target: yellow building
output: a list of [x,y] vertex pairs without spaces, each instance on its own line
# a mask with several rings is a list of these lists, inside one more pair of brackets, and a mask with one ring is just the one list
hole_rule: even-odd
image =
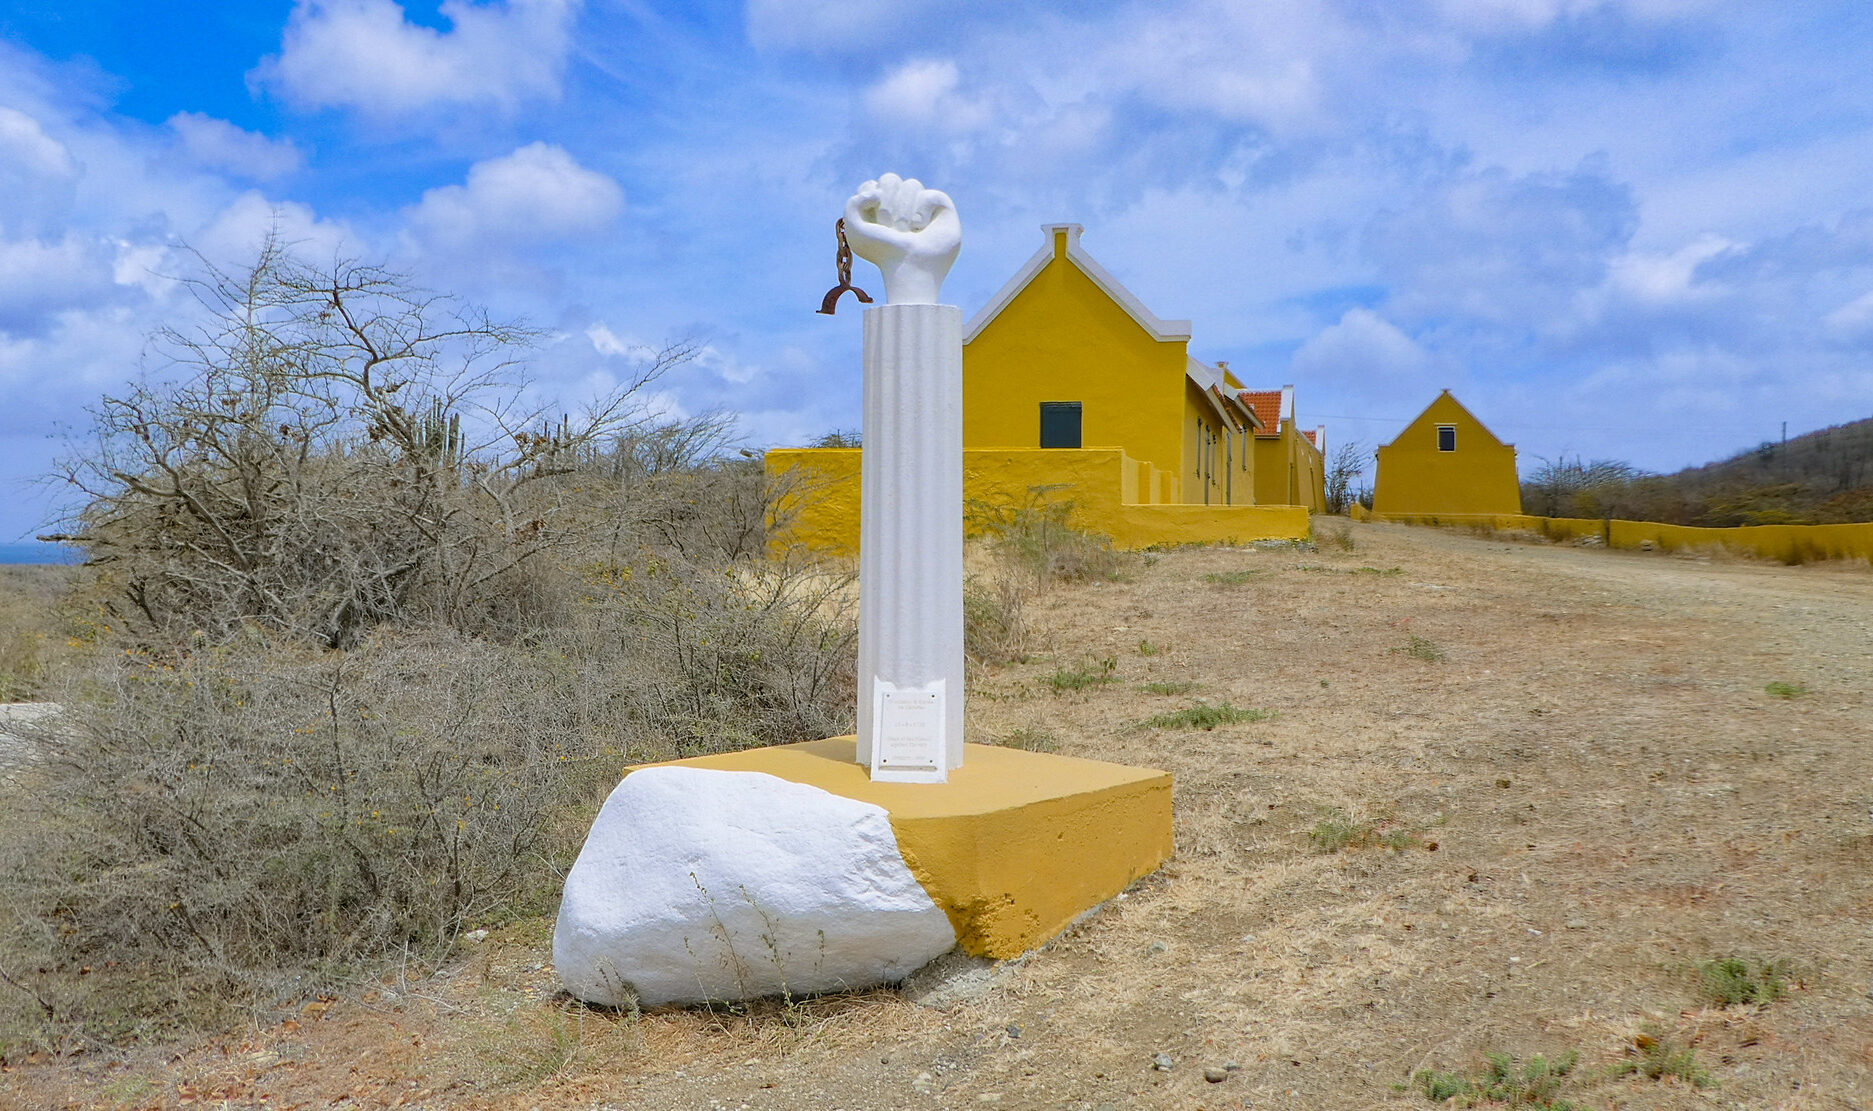
[[[999,506],[1022,505],[1038,490],[1073,503],[1079,526],[1107,534],[1121,547],[1305,537],[1309,526],[1305,508],[1256,504],[1256,436],[1263,424],[1232,376],[1189,355],[1190,323],[1158,318],[1081,247],[1079,224],[1045,225],[1043,245],[965,327],[963,353],[964,493],[967,502]],[[835,551],[856,549],[858,451],[847,449],[778,449],[767,452],[767,470],[805,492],[785,507],[775,545]]]
[[[1304,431],[1298,428],[1294,408],[1294,385],[1285,385],[1278,390],[1240,390],[1238,396],[1256,412],[1262,427],[1254,434],[1254,497],[1259,504],[1288,504],[1305,506],[1313,512],[1326,511],[1324,446],[1325,428]],[[1240,386],[1222,363],[1227,382]]]
[[968,449],[1117,447],[1161,474],[1155,502],[1243,506],[1254,503],[1252,434],[1258,418],[1226,385],[1221,371],[1189,356],[1190,321],[1159,319],[1081,247],[1079,224],[1044,225],[1045,244],[969,322],[964,334],[964,448]]
[[1520,514],[1521,504],[1513,445],[1502,443],[1446,389],[1391,443],[1378,448],[1373,510],[1374,517],[1411,518],[1450,516]]

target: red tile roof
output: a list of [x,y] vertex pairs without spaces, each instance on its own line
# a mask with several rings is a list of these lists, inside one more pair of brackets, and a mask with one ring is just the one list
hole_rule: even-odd
[[1278,390],[1247,390],[1239,391],[1237,396],[1253,409],[1264,427],[1256,435],[1270,437],[1278,435],[1280,426],[1280,408],[1282,392]]
[[1316,430],[1303,430],[1302,434],[1306,437],[1309,442],[1318,446],[1316,439]]

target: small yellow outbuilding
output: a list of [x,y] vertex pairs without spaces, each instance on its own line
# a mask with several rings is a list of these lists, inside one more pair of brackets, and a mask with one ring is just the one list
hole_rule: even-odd
[[1372,513],[1379,518],[1410,518],[1521,514],[1521,504],[1513,444],[1504,444],[1445,389],[1393,442],[1378,448]]

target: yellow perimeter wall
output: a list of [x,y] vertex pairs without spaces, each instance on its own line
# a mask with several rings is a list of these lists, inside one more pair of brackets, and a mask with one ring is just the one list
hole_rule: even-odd
[[[1378,448],[1373,511],[1379,517],[1466,514],[1520,514],[1522,508],[1513,446],[1503,444],[1446,390],[1391,443]],[[1438,425],[1455,426],[1455,451],[1438,451]]]
[[1516,514],[1447,514],[1425,515],[1374,514],[1374,519],[1403,523],[1451,527],[1484,527],[1496,529],[1534,531],[1559,541],[1592,535],[1613,548],[1639,549],[1648,545],[1665,551],[1690,550],[1715,547],[1791,564],[1833,559],[1873,560],[1873,523],[1809,525],[1771,525],[1710,528],[1624,520],[1550,518]]
[[[1075,527],[1109,536],[1117,548],[1134,549],[1163,545],[1305,538],[1309,533],[1309,512],[1302,506],[1234,506],[1177,504],[1175,477],[1116,448],[1076,449],[964,449],[964,502],[1003,509],[1028,504],[1036,494],[1047,501],[1071,501]],[[821,555],[851,555],[858,549],[861,451],[857,449],[775,449],[765,453],[766,472],[781,491],[769,547],[776,555],[797,549]],[[978,532],[982,523],[966,513],[969,531]]]

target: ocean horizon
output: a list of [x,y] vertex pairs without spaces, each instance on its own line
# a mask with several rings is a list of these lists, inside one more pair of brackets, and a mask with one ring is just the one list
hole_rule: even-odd
[[50,564],[69,565],[83,562],[82,552],[67,545],[29,541],[24,542],[0,544],[0,564]]

